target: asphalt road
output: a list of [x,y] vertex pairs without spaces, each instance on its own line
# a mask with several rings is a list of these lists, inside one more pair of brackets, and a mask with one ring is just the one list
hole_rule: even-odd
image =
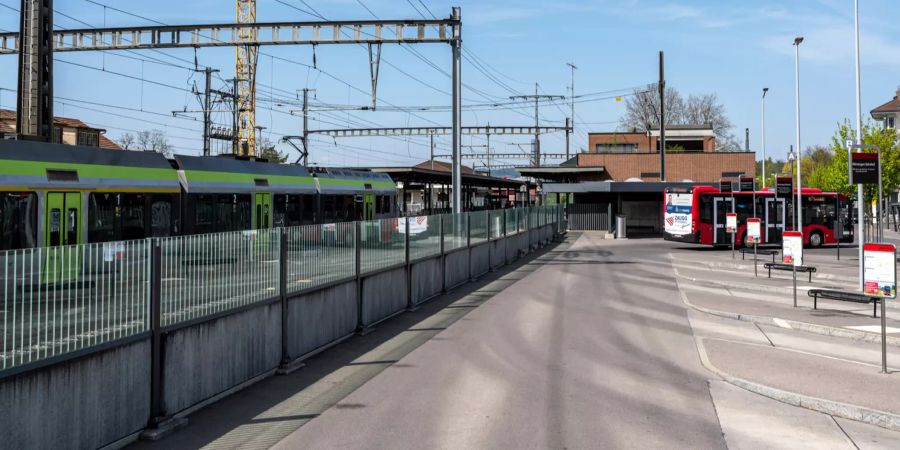
[[667,245],[658,240],[597,243],[597,236],[584,235],[572,246],[548,261],[534,262],[535,271],[499,293],[439,334],[280,442],[279,448],[720,448],[726,447],[707,383],[710,376],[700,365],[691,329],[669,264],[645,264],[638,261],[667,258]]

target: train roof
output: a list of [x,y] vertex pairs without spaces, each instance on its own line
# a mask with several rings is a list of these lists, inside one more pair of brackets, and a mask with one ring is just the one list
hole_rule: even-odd
[[323,193],[352,194],[368,191],[381,192],[396,192],[396,185],[389,175],[381,173],[364,170],[341,168],[320,168],[318,169],[313,169]]
[[316,192],[315,181],[306,167],[297,165],[272,163],[224,157],[211,157],[180,155],[175,155],[174,160],[179,171],[179,177],[186,193],[217,193],[221,192],[238,193],[266,192],[287,193],[304,193],[311,194]]
[[0,142],[0,189],[82,189],[104,191],[179,192],[179,185],[177,176],[164,156],[155,152],[102,149],[97,147],[77,146],[29,141],[9,140]]

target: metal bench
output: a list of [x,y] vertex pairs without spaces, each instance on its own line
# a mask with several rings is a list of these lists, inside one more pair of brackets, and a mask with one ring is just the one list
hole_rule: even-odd
[[[765,263],[764,266],[768,271],[768,277],[771,278],[771,272],[773,269],[776,270],[793,271],[793,266],[789,264],[777,263]],[[812,274],[817,271],[816,267],[810,266],[797,266],[796,269],[797,272],[805,273],[809,273],[809,282],[811,282]]]
[[[772,262],[775,263],[775,257],[779,254],[779,250],[769,249],[757,249],[756,254],[759,255],[772,255]],[[745,256],[748,254],[754,254],[754,249],[746,247],[739,250],[742,255],[742,260],[745,260]]]
[[808,295],[814,298],[814,309],[817,309],[817,302],[818,298],[859,303],[873,303],[873,318],[877,318],[877,306],[882,300],[878,297],[864,294],[849,292],[821,289],[812,289],[808,291]]

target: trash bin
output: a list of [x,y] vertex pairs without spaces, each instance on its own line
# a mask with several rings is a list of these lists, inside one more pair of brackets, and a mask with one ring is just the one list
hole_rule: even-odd
[[616,239],[627,239],[626,232],[626,220],[625,215],[617,214],[616,217]]

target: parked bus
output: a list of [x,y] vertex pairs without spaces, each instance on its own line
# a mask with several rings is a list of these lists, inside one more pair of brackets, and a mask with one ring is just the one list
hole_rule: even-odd
[[[726,213],[737,213],[738,228],[735,235],[735,245],[742,246],[746,240],[746,220],[754,215],[761,220],[761,244],[781,244],[783,231],[795,229],[794,197],[777,196],[773,190],[725,193],[718,188],[709,186],[697,186],[690,188],[667,188],[664,193],[664,236],[666,240],[718,246],[729,246],[732,241],[725,228]],[[844,195],[811,188],[802,188],[802,196],[804,245],[814,247],[841,242],[852,242],[854,233],[850,203]]]

